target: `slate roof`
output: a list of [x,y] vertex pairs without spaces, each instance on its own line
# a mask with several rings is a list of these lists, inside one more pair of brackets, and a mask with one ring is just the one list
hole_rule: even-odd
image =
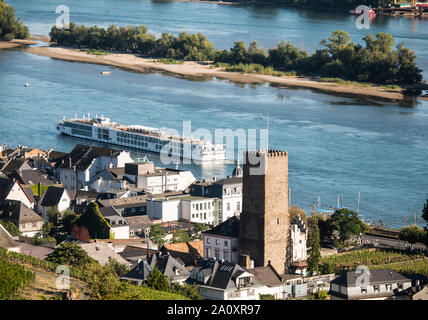
[[79,144],[67,155],[62,158],[60,164],[56,167],[61,168],[70,168],[75,166],[77,170],[81,170],[84,171],[89,168],[93,161],[95,159],[101,156],[114,157],[120,154],[120,151],[115,149],[106,148],[84,145]]
[[48,185],[54,185],[55,183],[47,178],[46,175],[42,174],[39,170],[31,169],[27,169],[29,170],[23,170],[19,171],[15,170],[12,174],[13,177],[19,180],[21,184],[28,185],[33,185],[37,184]]
[[[369,282],[371,285],[378,284],[382,284],[402,282],[407,282],[411,280],[396,272],[389,269],[369,269]],[[360,273],[356,273],[355,271],[349,271],[344,274],[331,281],[331,284],[336,284],[342,286],[348,287],[352,287],[356,286],[356,281]]]
[[306,226],[300,216],[297,215],[291,222],[291,224],[296,224],[302,233],[306,233]]
[[[168,278],[172,278],[174,280],[185,279],[189,277],[190,273],[179,261],[168,254],[164,254],[160,252],[153,255],[146,259],[141,260],[131,271],[121,278],[124,279],[128,279],[140,281],[145,281],[150,273],[155,267]],[[178,269],[178,274],[174,273]]]
[[16,248],[19,246],[12,237],[6,229],[0,223],[0,247],[6,248],[7,249],[12,248]]
[[64,192],[68,192],[65,188],[61,187],[57,187],[51,186],[45,192],[42,196],[39,202],[40,207],[41,206],[48,207],[53,207],[58,205],[62,196]]
[[122,264],[129,265],[131,264],[124,259],[110,247],[106,242],[100,242],[93,242],[87,243],[79,242],[78,244],[82,249],[86,251],[89,256],[93,259],[97,261],[102,265],[108,264],[109,258],[111,258]]
[[[232,289],[236,289],[236,285],[235,280],[241,275],[247,271],[237,264],[229,263],[223,263],[217,262],[214,266],[212,274],[206,285],[213,287],[218,288],[225,290]],[[259,285],[259,283],[253,280],[253,285]]]
[[260,283],[269,287],[282,285],[282,281],[281,277],[273,267],[269,264],[269,265],[262,267],[257,267],[247,271],[253,274],[256,280]]
[[127,222],[130,228],[136,228],[143,227],[143,228],[151,226],[153,223],[149,216],[147,215],[139,215],[135,216],[125,217],[125,219]]
[[120,256],[129,261],[135,260],[138,259],[143,259],[147,258],[147,256],[155,254],[159,251],[157,250],[139,247],[136,247],[131,245],[127,245],[122,252],[119,253]]
[[234,216],[232,217],[213,228],[209,230],[203,232],[203,234],[214,235],[218,235],[236,238],[239,238],[240,223],[240,219],[238,216]]
[[3,167],[2,171],[8,175],[12,174],[14,170],[20,170],[31,169],[31,167],[26,161],[19,159],[12,159]]
[[38,222],[44,222],[44,220],[36,213],[31,209],[21,202],[13,200],[8,200],[3,207],[3,217],[8,220],[12,220],[15,223],[19,224],[23,223]]
[[225,178],[214,182],[213,184],[223,185],[238,184],[242,184],[243,182],[243,177],[231,176],[227,177],[229,178]]
[[103,217],[108,218],[106,217],[120,216],[120,215],[113,206],[108,206],[110,207],[101,207],[99,210]]

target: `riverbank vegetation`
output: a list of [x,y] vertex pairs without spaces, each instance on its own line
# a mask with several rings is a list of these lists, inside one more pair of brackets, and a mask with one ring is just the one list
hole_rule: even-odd
[[[360,265],[364,265],[373,269],[390,268],[396,270],[411,270],[412,265],[419,270],[421,264],[427,266],[428,264],[428,260],[422,254],[409,254],[393,251],[388,251],[376,249],[362,249],[340,254],[333,255],[321,258],[319,266],[319,271],[323,274],[333,273],[340,274],[354,269]],[[428,269],[424,272],[427,273]]]
[[0,40],[4,40],[9,41],[15,39],[24,39],[29,37],[29,32],[28,27],[25,26],[20,19],[15,19],[15,12],[14,8],[6,4],[4,0],[0,0]]
[[341,30],[333,32],[331,37],[320,41],[324,48],[316,50],[312,55],[289,42],[279,42],[277,46],[268,50],[258,46],[255,40],[248,47],[244,41],[235,42],[233,47],[228,50],[216,50],[207,37],[201,34],[191,34],[184,32],[176,36],[165,32],[158,38],[153,34],[149,33],[146,26],[130,26],[117,28],[113,25],[106,29],[95,26],[90,27],[80,26],[70,23],[70,29],[60,29],[55,26],[50,31],[51,41],[60,45],[80,48],[89,53],[94,52],[118,51],[139,54],[145,57],[152,57],[169,64],[178,64],[183,61],[214,61],[215,65],[229,72],[252,73],[279,76],[301,75],[316,76],[328,79],[336,78],[344,81],[370,83],[377,85],[413,84],[422,81],[422,70],[416,66],[416,55],[402,44],[395,46],[394,39],[390,34],[378,33],[375,38],[370,34],[363,38],[365,45],[353,43],[347,32]]

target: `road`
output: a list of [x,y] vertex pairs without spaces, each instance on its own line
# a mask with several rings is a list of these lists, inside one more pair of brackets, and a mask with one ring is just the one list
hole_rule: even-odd
[[[361,237],[363,244],[372,244],[376,247],[380,247],[384,248],[401,250],[405,250],[411,247],[411,244],[405,241],[394,239],[368,235],[365,235]],[[426,251],[427,249],[425,245],[418,243],[413,245],[413,249],[415,250],[422,251]]]

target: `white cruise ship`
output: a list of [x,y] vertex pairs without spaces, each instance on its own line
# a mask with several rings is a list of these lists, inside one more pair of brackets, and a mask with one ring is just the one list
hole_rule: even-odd
[[64,119],[57,123],[57,130],[61,133],[67,135],[130,148],[147,151],[160,154],[164,153],[170,156],[190,159],[202,162],[225,161],[225,150],[223,144],[214,144],[210,141],[206,140],[170,134],[165,128],[160,129],[137,125],[123,125],[113,122],[108,118],[102,116],[97,118],[80,119],[76,118],[72,119]]

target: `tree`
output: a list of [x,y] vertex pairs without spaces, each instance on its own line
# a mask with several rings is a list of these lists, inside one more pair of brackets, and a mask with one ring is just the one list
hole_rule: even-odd
[[108,263],[107,265],[119,276],[126,274],[131,270],[124,264],[119,263],[118,261],[109,257]]
[[79,218],[76,223],[78,226],[87,228],[89,232],[92,239],[110,239],[110,226],[101,214],[99,210],[98,204],[96,202],[92,202],[92,203],[88,205],[85,211]]
[[426,231],[423,229],[415,225],[410,225],[412,226],[408,226],[401,228],[399,236],[400,240],[408,241],[411,245],[411,250],[413,250],[413,245],[416,243],[421,243],[425,242],[426,236]]
[[84,278],[86,285],[87,294],[94,299],[106,300],[111,299],[118,299],[123,287],[118,276],[113,268],[109,265],[101,266],[97,263],[91,263],[86,265],[84,269]]
[[24,26],[20,19],[15,20],[15,12],[14,8],[6,4],[4,0],[0,0],[0,40],[4,40],[9,41],[15,39],[13,38],[20,39],[24,39],[29,36],[29,32],[28,27]]
[[147,276],[146,284],[147,286],[156,290],[165,291],[169,291],[169,282],[166,276],[159,271],[155,266],[152,271],[148,277]]
[[209,227],[207,225],[200,223],[195,223],[193,231],[193,236],[192,234],[191,240],[202,240],[203,236],[202,237],[202,232],[206,231]]
[[173,233],[173,234],[172,242],[175,243],[186,242],[190,241],[190,237],[188,233],[184,230],[178,230]]
[[309,256],[307,260],[309,273],[313,273],[318,271],[318,265],[321,258],[320,247],[320,236],[318,224],[318,218],[314,217],[310,217],[308,220],[308,242],[307,240],[308,254]]
[[165,233],[161,226],[157,224],[153,224],[150,229],[149,236],[149,237],[152,241],[156,243],[159,248],[162,247],[165,242]]
[[90,239],[90,235],[88,229],[84,227],[80,227],[76,225],[73,225],[71,232],[72,235],[75,239],[80,240],[85,242],[89,242],[91,238]]
[[202,300],[197,287],[196,285],[190,285],[186,283],[182,284],[173,281],[169,286],[169,291],[172,293],[176,293],[180,295],[184,296],[192,300]]
[[46,260],[57,264],[63,264],[73,266],[82,266],[93,261],[83,249],[77,244],[68,242],[69,243],[63,243],[58,246],[55,251],[48,255]]
[[369,230],[368,225],[358,218],[358,213],[351,210],[345,209],[342,209],[335,211],[327,222],[329,231],[329,234],[332,234],[335,229],[340,233],[340,238],[342,242],[349,239],[351,235],[358,235],[363,234]]
[[307,51],[299,51],[296,46],[295,46],[288,41],[285,43],[281,41],[276,47],[269,50],[268,60],[270,65],[274,68],[278,70],[289,71],[298,69],[300,65],[307,57]]

